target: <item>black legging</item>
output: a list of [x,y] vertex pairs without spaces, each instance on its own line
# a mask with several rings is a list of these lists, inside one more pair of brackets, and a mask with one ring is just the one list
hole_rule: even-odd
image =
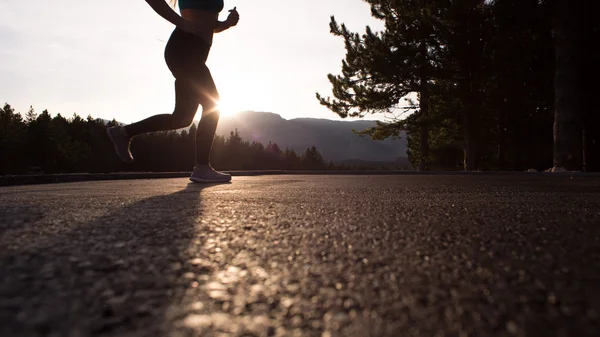
[[210,154],[219,118],[217,107],[219,95],[209,70],[205,64],[210,48],[208,44],[199,37],[176,28],[172,33],[165,49],[165,60],[175,79],[175,93],[176,99],[174,112],[170,114],[162,114],[153,116],[125,127],[127,134],[131,137],[141,134],[150,132],[172,130],[190,126],[200,104],[202,108],[202,116],[196,132],[196,165],[209,165]]

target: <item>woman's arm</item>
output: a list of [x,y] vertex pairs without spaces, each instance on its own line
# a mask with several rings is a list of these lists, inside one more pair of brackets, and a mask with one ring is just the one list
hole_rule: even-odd
[[203,30],[196,24],[192,21],[186,19],[177,14],[166,2],[165,0],[145,0],[154,10],[158,14],[165,19],[184,31],[190,33],[199,35],[203,35]]
[[218,21],[216,27],[214,30],[215,33],[219,33],[224,31],[232,27],[226,22],[228,21]]
[[214,30],[215,33],[219,33],[228,29],[234,26],[236,26],[239,20],[239,14],[237,11],[236,7],[233,7],[235,8],[229,11],[230,13],[225,21],[218,21],[216,26]]

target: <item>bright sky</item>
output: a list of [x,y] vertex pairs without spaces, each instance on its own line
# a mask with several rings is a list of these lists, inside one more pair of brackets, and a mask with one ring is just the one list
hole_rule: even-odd
[[[69,117],[75,112],[84,117],[88,115],[130,123],[157,113],[171,113],[174,105],[173,79],[163,60],[164,47],[173,27],[159,16],[142,0],[0,0],[0,104],[7,102],[20,112],[26,112],[30,104],[40,113],[43,109]],[[287,119],[301,117],[339,119],[336,115],[320,105],[315,97],[315,92],[330,95],[331,87],[326,77],[328,73],[338,74],[345,54],[343,40],[329,33],[329,17],[334,14],[339,22],[346,23],[351,30],[363,32],[366,25],[380,30],[383,23],[371,18],[368,4],[360,0],[225,0],[225,9],[221,14],[221,20],[225,19],[228,9],[237,6],[241,19],[237,27],[216,35],[208,62],[221,96],[223,115],[245,110],[275,112]]]

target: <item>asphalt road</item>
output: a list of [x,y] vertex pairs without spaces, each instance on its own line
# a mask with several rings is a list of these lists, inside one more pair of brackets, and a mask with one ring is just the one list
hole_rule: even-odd
[[74,183],[0,188],[0,336],[402,336],[600,336],[600,178],[514,174],[510,175],[294,176],[235,177],[232,184],[207,186],[189,184],[186,179],[169,179]]

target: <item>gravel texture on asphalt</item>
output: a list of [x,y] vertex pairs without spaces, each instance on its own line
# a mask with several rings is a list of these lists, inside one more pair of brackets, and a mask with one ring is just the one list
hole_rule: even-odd
[[300,176],[235,177],[230,185],[191,185],[186,178],[147,180],[73,183],[0,188],[0,336],[437,336],[600,336],[600,179],[592,177],[522,175]]

